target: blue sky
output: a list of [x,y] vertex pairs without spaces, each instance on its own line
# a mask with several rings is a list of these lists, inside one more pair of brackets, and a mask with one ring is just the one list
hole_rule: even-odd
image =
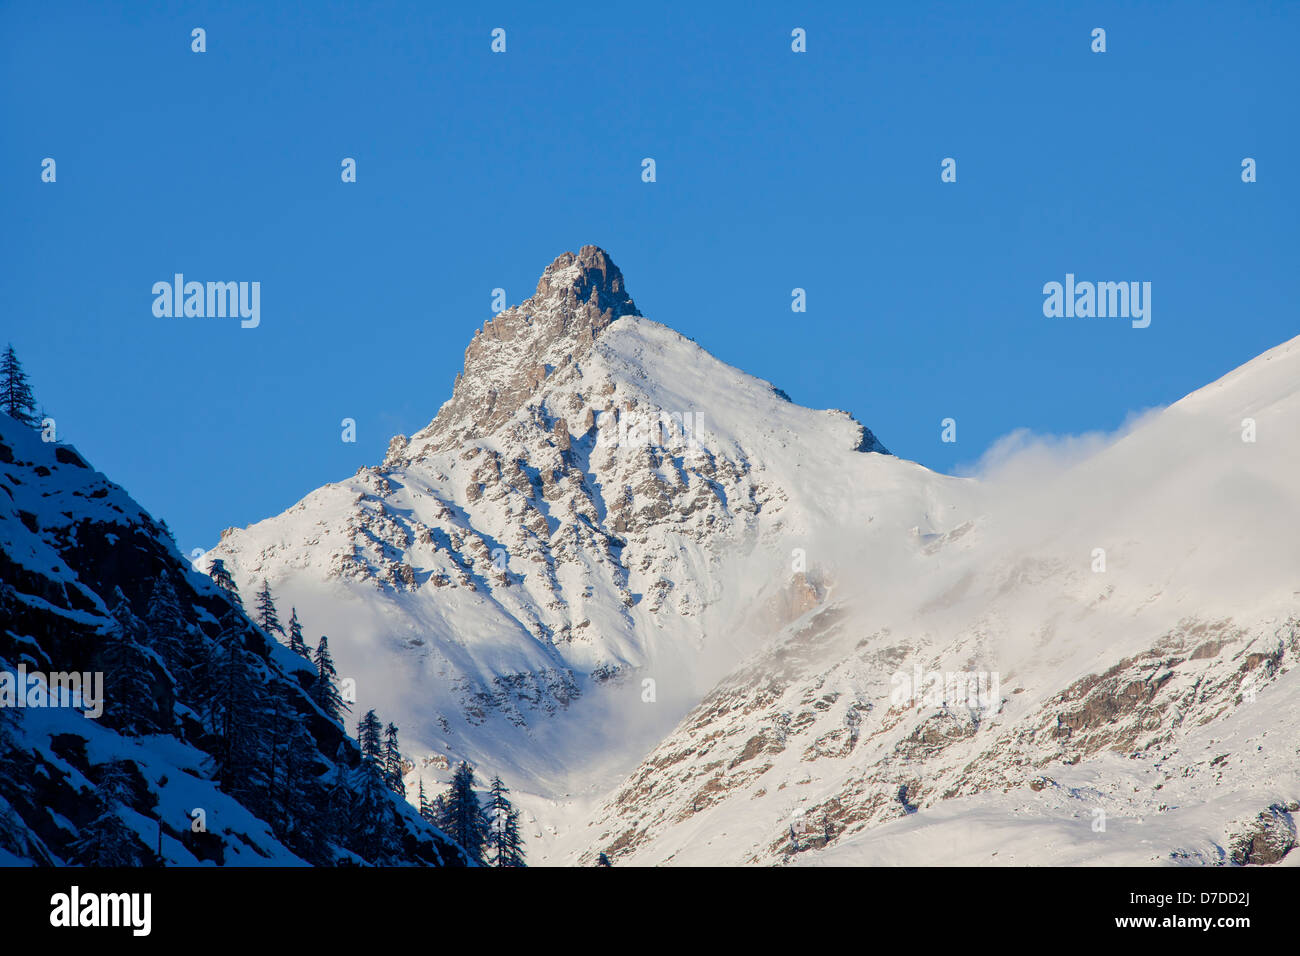
[[[0,6],[0,339],[13,341],[60,433],[172,527],[183,550],[212,545],[221,529],[275,514],[315,487],[380,460],[390,435],[422,428],[448,396],[472,333],[490,314],[492,288],[521,301],[556,254],[593,242],[610,251],[642,312],[690,336],[725,361],[773,381],[802,405],[849,409],[897,453],[943,471],[976,460],[995,439],[1019,427],[1053,434],[1115,429],[1131,412],[1170,402],[1297,333],[1297,71],[1300,5],[1289,3],[861,4],[570,4],[296,3],[8,3]],[[242,330],[236,320],[155,318],[151,286],[178,271],[193,279],[261,281],[261,326]],[[1082,279],[1152,282],[1152,322],[1044,318],[1042,285],[1070,272]],[[357,158],[358,182],[340,182],[341,158]],[[341,418],[357,419],[358,443],[340,442]],[[957,418],[958,442],[940,442],[940,420]],[[790,312],[792,288],[807,289],[808,313]],[[957,159],[957,183],[940,183],[942,158]],[[1257,159],[1258,183],[1241,182],[1242,157]],[[191,28],[207,30],[207,53],[191,53]],[[506,28],[507,53],[490,52],[492,28]],[[792,28],[807,30],[807,53],[790,51]],[[1107,53],[1090,51],[1092,28],[1107,30]],[[57,160],[57,182],[41,183],[42,158]],[[641,159],[656,159],[657,183],[641,182]]]

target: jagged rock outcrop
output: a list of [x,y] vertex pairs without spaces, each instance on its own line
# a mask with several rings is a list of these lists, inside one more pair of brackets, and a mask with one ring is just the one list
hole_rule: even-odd
[[418,453],[460,448],[466,441],[481,438],[503,424],[531,398],[554,373],[576,366],[589,354],[598,336],[615,320],[626,315],[640,316],[626,289],[622,273],[603,250],[587,244],[576,254],[565,252],[546,268],[532,297],[495,315],[476,332],[465,353],[464,371],[457,376],[452,395],[430,427],[412,438]]
[[1300,809],[1300,803],[1293,801],[1285,805],[1274,804],[1258,814],[1252,822],[1233,838],[1230,848],[1230,860],[1237,865],[1269,865],[1282,861],[1297,844],[1297,829],[1293,814]]

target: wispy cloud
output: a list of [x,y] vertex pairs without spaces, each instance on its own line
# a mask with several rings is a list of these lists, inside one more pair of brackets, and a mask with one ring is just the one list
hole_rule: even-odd
[[1130,413],[1118,428],[1110,432],[1098,430],[1075,434],[1038,433],[1026,428],[1018,428],[996,439],[976,461],[956,465],[953,472],[962,477],[971,477],[985,482],[1003,484],[1041,483],[1052,478],[1092,457],[1126,437],[1159,414],[1164,408],[1157,407]]

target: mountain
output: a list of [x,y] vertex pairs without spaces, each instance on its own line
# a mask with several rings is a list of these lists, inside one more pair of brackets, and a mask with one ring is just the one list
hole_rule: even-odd
[[1145,416],[1121,438],[1074,464],[1054,463],[1044,449],[1031,449],[981,480],[967,522],[919,544],[908,579],[849,573],[874,561],[869,544],[841,564],[840,584],[712,690],[593,813],[582,837],[571,837],[572,859],[589,864],[603,851],[616,865],[784,863],[901,865],[1164,864],[1296,864],[1296,817],[1300,804],[1300,429],[1300,337],[1284,344],[1160,412]]
[[442,781],[451,762],[464,758],[539,798],[544,809],[612,787],[722,675],[786,623],[822,599],[834,544],[808,550],[811,541],[832,542],[845,528],[883,558],[911,552],[923,536],[947,531],[971,484],[890,456],[872,432],[845,412],[804,409],[771,384],[726,365],[680,334],[639,314],[617,267],[604,251],[587,245],[550,263],[529,299],[496,315],[475,332],[450,397],[426,429],[393,439],[382,463],[312,492],[284,513],[243,529],[229,529],[207,557],[222,559],[245,592],[266,580],[282,606],[296,606],[310,626],[326,628],[342,674],[355,678],[361,707],[375,705],[398,721],[424,775]]
[[845,412],[803,409],[773,385],[726,365],[674,331],[641,315],[608,254],[589,245],[553,261],[530,296],[476,330],[450,398],[422,431],[393,439],[383,462],[313,492],[280,516],[225,533],[214,551],[246,592],[263,582],[328,636],[363,708],[373,705],[399,722],[416,763],[409,781],[444,782],[455,760],[504,776],[521,802],[531,862],[645,864],[1180,862],[1210,864],[1291,862],[1300,787],[1296,746],[1300,498],[1297,489],[1300,340],[1291,341],[1080,456],[1033,444],[991,462],[979,479],[946,477],[890,455],[872,432]]
[[165,528],[68,445],[44,442],[35,430],[0,413],[0,865],[42,864],[141,865],[465,864],[465,852],[389,790],[379,789],[345,730],[313,702],[317,669],[264,634],[227,595],[187,565]]

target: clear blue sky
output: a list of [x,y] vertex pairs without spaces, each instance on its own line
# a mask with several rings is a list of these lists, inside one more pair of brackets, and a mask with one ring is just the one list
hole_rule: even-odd
[[[642,312],[692,337],[725,361],[772,380],[800,404],[850,409],[895,452],[943,471],[978,458],[995,438],[1021,426],[1052,434],[1116,428],[1130,411],[1170,402],[1297,333],[1297,87],[1300,3],[560,4],[312,3],[6,3],[0,6],[0,339],[12,341],[64,437],[172,526],[183,549],[212,545],[221,529],[276,514],[313,488],[380,460],[390,435],[423,427],[443,402],[498,285],[517,303],[556,254],[595,242],[611,252]],[[1044,318],[1042,285],[1069,272],[1088,279],[1152,281],[1153,324]],[[179,271],[194,279],[261,281],[261,327],[247,331],[231,320],[154,318],[151,285]],[[941,444],[939,421],[958,418],[958,443]],[[358,159],[358,183],[340,183],[342,157]],[[358,444],[339,441],[342,417],[358,420]],[[958,159],[958,183],[940,183],[940,160]],[[807,288],[808,313],[790,313],[790,290]],[[1240,161],[1256,158],[1259,182],[1241,183]],[[489,32],[507,29],[507,53],[491,54]],[[191,28],[207,29],[207,53],[191,53]],[[790,51],[792,28],[807,29],[808,53]],[[1092,28],[1107,29],[1107,53],[1090,52]],[[57,183],[39,181],[45,156],[57,159]],[[640,161],[656,158],[658,182],[642,183]]]

